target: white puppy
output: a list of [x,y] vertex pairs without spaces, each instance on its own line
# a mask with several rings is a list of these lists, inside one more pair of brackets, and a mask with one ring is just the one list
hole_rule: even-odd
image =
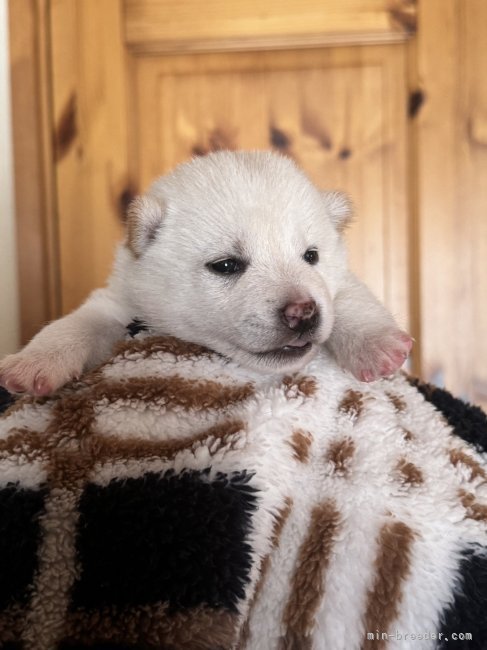
[[348,270],[342,232],[351,215],[347,198],[338,192],[320,192],[290,159],[268,152],[219,152],[182,164],[171,173],[157,180],[146,194],[136,199],[129,209],[127,242],[118,249],[114,270],[105,288],[93,292],[85,303],[73,313],[46,326],[22,351],[6,358],[0,363],[0,383],[10,391],[47,395],[109,356],[114,343],[125,336],[127,326],[135,317],[144,321],[153,331],[201,344],[246,366],[266,372],[289,372],[304,366],[325,342],[341,365],[363,381],[370,381],[391,373],[401,366],[411,347],[411,337],[399,330],[390,314]]

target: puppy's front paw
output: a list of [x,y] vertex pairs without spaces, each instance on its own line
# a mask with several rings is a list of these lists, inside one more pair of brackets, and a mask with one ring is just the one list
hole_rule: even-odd
[[360,342],[360,346],[354,350],[355,354],[350,360],[350,369],[356,378],[365,382],[370,382],[391,375],[401,367],[410,353],[414,340],[406,333],[397,329],[389,329],[377,334],[367,336]]
[[71,351],[31,351],[27,349],[19,353],[8,356],[0,362],[0,385],[7,389],[10,393],[26,393],[38,396],[45,396],[51,394],[71,380],[81,374],[83,367],[83,360],[81,354]]

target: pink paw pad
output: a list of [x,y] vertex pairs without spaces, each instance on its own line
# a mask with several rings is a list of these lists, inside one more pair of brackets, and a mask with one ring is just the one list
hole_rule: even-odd
[[51,394],[53,391],[53,387],[48,380],[43,377],[37,378],[34,384],[34,394],[38,396],[45,396]]
[[413,341],[412,337],[407,334],[403,332],[400,332],[398,337],[402,342],[406,348],[406,358],[413,346]]
[[3,385],[4,385],[7,390],[11,393],[22,393],[26,391],[26,387],[24,385],[17,381],[9,379],[6,379]]
[[394,374],[403,364],[407,358],[413,344],[413,339],[407,334],[403,332],[397,331],[391,334],[377,338],[373,341],[367,342],[364,346],[364,355],[362,359],[362,367],[357,368],[354,374],[360,380],[366,382],[371,382]]
[[360,380],[365,382],[369,382],[373,381],[375,377],[373,372],[369,370],[362,370],[359,377]]

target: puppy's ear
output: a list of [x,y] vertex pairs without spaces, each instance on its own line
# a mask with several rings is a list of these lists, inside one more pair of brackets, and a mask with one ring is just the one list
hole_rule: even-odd
[[164,214],[164,207],[159,201],[147,195],[143,195],[135,198],[130,204],[127,211],[127,245],[135,257],[139,257],[154,239],[162,223]]
[[344,192],[336,191],[324,191],[322,194],[328,214],[331,220],[338,232],[342,233],[352,220],[353,214],[353,207],[350,198]]

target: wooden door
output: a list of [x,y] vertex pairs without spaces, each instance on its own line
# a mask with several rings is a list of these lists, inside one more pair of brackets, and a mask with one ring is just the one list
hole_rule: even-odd
[[53,1],[51,14],[54,123],[56,127],[56,176],[59,222],[61,293],[61,312],[72,310],[94,286],[102,284],[108,272],[127,199],[182,160],[217,149],[275,149],[294,157],[321,187],[348,189],[357,205],[357,223],[349,235],[354,268],[408,325],[406,129],[406,82],[405,43],[408,33],[390,17],[385,1],[367,0],[356,15],[357,1],[224,2],[220,0],[98,1]]
[[[30,94],[38,104],[39,151],[26,162],[28,147],[16,130],[17,159],[24,159],[17,181],[20,239],[31,240],[30,253],[20,250],[24,292],[24,338],[30,335],[48,318],[75,308],[109,273],[115,242],[121,237],[125,206],[136,193],[144,190],[154,178],[187,158],[218,149],[274,149],[294,158],[320,187],[347,190],[356,206],[356,221],[348,234],[352,266],[417,339],[413,367],[428,379],[439,378],[455,391],[478,400],[487,399],[487,347],[476,340],[487,327],[487,309],[480,304],[479,282],[487,280],[481,256],[485,251],[485,197],[479,169],[486,171],[484,122],[487,112],[485,82],[472,72],[485,58],[482,37],[487,10],[483,1],[410,0],[32,0],[12,0],[11,11],[13,70],[31,56],[38,85],[21,85],[13,73],[14,106]],[[41,177],[41,210],[25,193],[27,170]],[[460,165],[470,213],[463,218],[455,177]],[[474,118],[465,103],[459,106],[456,95],[461,85],[477,98]],[[462,281],[451,261],[454,253],[461,257]],[[470,129],[473,153],[468,149],[462,128]],[[460,303],[465,323],[451,317]],[[459,228],[462,219],[469,220],[468,233]],[[462,61],[471,72],[462,76]],[[32,245],[32,229],[39,234]],[[445,141],[445,150],[434,144]]]

